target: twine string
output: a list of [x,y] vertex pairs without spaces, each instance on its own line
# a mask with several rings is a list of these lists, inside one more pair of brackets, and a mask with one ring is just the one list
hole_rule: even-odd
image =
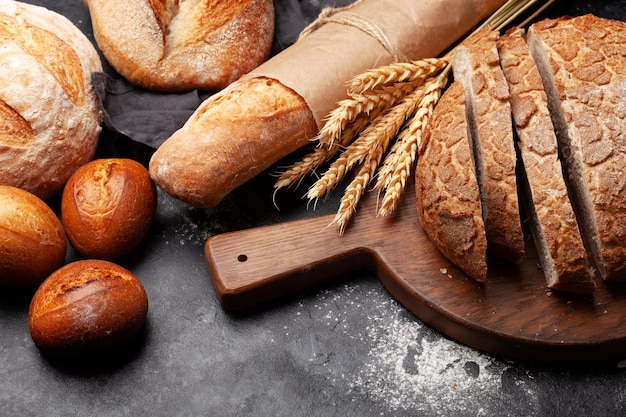
[[307,26],[300,34],[299,40],[312,33],[327,23],[333,23],[347,25],[358,29],[377,40],[383,47],[393,58],[397,62],[405,62],[409,59],[390,42],[386,35],[380,27],[367,19],[356,14],[347,11],[363,0],[358,0],[350,5],[338,8],[328,7],[323,9],[317,19]]

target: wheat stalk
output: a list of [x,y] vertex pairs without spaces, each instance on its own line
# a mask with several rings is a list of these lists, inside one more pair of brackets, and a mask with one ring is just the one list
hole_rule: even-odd
[[385,189],[385,193],[378,213],[383,216],[387,216],[393,213],[398,205],[407,181],[411,174],[411,171],[417,157],[418,150],[421,146],[421,138],[434,109],[448,81],[448,72],[445,72],[428,85],[418,110],[409,123],[398,135],[398,146],[393,164],[389,169],[390,173],[388,177],[381,184]]
[[331,148],[334,141],[341,136],[343,131],[350,125],[355,118],[363,114],[368,114],[377,109],[386,109],[393,106],[409,93],[419,86],[422,80],[415,79],[399,83],[393,86],[382,86],[357,94],[353,94],[349,91],[350,97],[339,102],[338,105],[327,117],[324,125],[318,134],[317,139],[320,145],[325,145]]
[[384,85],[391,85],[402,82],[418,80],[422,81],[431,75],[443,69],[449,62],[448,56],[443,58],[428,58],[416,61],[392,63],[384,67],[369,70],[357,76],[350,82],[349,93],[352,97]]

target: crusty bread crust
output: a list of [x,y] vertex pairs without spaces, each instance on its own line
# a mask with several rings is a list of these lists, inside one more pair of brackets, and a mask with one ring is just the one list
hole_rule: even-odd
[[152,178],[167,193],[193,206],[206,208],[215,206],[230,192],[266,169],[283,157],[308,143],[317,131],[317,126],[308,105],[299,95],[275,80],[261,77],[241,80],[203,102],[183,127],[172,135],[152,156],[149,167]]
[[418,160],[415,178],[416,184],[416,203],[418,218],[422,227],[438,249],[452,262],[477,281],[482,282],[486,281],[487,269],[486,253],[487,243],[482,215],[478,184],[473,166],[468,124],[466,116],[464,89],[460,82],[455,82],[444,93],[434,111],[424,134],[424,148]]
[[538,70],[530,54],[521,29],[513,29],[501,36],[497,42],[501,65],[509,86],[511,108],[519,140],[518,144],[526,178],[520,182],[523,195],[532,218],[532,233],[540,258],[540,262],[549,288],[563,291],[588,293],[594,290],[593,273],[589,266],[586,253],[573,209],[570,202],[559,159],[557,141],[547,104],[547,100]]
[[29,191],[43,199],[49,199],[61,189],[74,170],[92,158],[96,150],[100,129],[101,114],[98,100],[91,82],[91,73],[102,71],[100,59],[95,49],[88,39],[66,18],[45,8],[19,2],[0,0],[0,120],[0,184],[15,186]]
[[579,219],[584,229],[596,266],[605,280],[626,280],[626,157],[626,148],[624,137],[626,130],[626,81],[624,49],[626,45],[626,23],[597,17],[592,15],[543,21],[529,27],[529,42],[532,54],[540,69],[558,137],[568,168],[568,180],[575,194],[580,214]]
[[274,33],[274,9],[272,0],[232,0],[228,1],[210,0],[192,1],[162,0],[158,1],[142,0],[111,1],[107,0],[86,0],[90,13],[96,42],[111,65],[132,84],[154,90],[175,91],[194,89],[216,90],[223,88],[258,66],[270,55]]
[[476,158],[478,180],[480,185],[489,251],[512,262],[520,262],[525,254],[525,243],[520,218],[516,179],[516,154],[513,139],[508,87],[500,66],[498,52],[496,46],[497,32],[484,28],[466,39],[454,50],[453,69],[455,79],[461,81],[465,88],[467,105]]

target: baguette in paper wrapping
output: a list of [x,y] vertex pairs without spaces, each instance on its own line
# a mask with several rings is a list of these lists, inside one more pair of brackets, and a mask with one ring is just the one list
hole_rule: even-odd
[[181,129],[168,138],[152,156],[149,167],[152,178],[165,192],[193,206],[207,208],[215,206],[229,193],[295,150],[310,142],[322,126],[325,117],[346,95],[346,82],[366,70],[401,60],[412,60],[438,56],[503,4],[503,0],[361,0],[333,14],[330,20],[225,89],[203,102]]

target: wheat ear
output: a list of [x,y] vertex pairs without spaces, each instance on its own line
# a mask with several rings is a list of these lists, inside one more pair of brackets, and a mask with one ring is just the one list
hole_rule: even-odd
[[418,110],[411,120],[398,136],[398,143],[401,144],[398,148],[393,171],[389,177],[388,181],[385,185],[386,189],[379,211],[379,215],[386,216],[392,214],[398,206],[401,197],[405,188],[406,182],[410,175],[420,148],[422,135],[431,116],[434,108],[447,84],[448,76],[447,71],[428,84]]

